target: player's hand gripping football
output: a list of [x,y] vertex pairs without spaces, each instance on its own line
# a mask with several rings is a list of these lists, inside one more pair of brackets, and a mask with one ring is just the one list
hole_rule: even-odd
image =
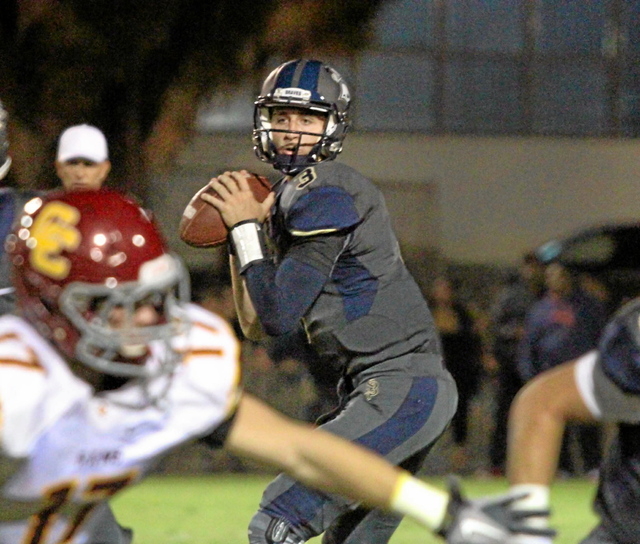
[[247,180],[247,176],[251,175],[247,170],[226,172],[212,179],[209,184],[216,192],[219,198],[203,193],[201,198],[216,208],[219,212],[225,224],[229,228],[242,221],[251,220],[256,220],[261,223],[265,221],[274,202],[276,196],[271,192],[263,202],[259,202],[254,195]]
[[460,489],[459,482],[456,478],[449,478],[449,484],[451,497],[449,503],[444,524],[439,531],[439,535],[445,538],[448,544],[514,544],[522,542],[551,542],[556,533],[553,529],[532,527],[526,522],[532,517],[549,515],[549,511],[543,510],[515,510],[511,508],[515,501],[524,498],[523,495],[506,494],[472,500],[463,497]]

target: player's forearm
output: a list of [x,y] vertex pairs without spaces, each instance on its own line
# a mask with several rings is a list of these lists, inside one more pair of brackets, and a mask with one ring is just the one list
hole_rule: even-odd
[[432,530],[438,529],[443,523],[449,499],[448,493],[428,485],[389,463],[381,457],[321,430],[310,431],[314,436],[299,441],[298,448],[288,469],[290,475],[309,486],[352,498],[372,507],[380,508],[409,516]]
[[238,272],[235,257],[231,254],[230,259],[231,276],[234,300],[239,323],[243,333],[249,340],[258,341],[264,339],[266,336],[261,326],[259,318],[252,303],[247,289],[243,279]]
[[510,484],[531,483],[549,486],[553,481],[556,472],[563,434],[567,421],[594,422],[593,417],[586,406],[578,389],[575,376],[576,362],[572,361],[558,366],[539,375],[522,389],[512,405],[509,420],[508,464],[507,473]]
[[551,485],[556,471],[558,459],[565,423],[546,408],[544,399],[539,398],[536,391],[526,390],[521,393],[512,406],[509,421],[509,430],[507,462],[507,475],[510,485],[516,485],[525,483],[532,484]]
[[224,446],[233,452],[273,466],[288,473],[292,477],[311,487],[330,493],[338,494],[374,507],[390,510],[410,517],[432,529],[438,529],[444,518],[449,498],[447,493],[415,479],[372,452],[327,432],[284,417],[253,397],[245,394],[242,398],[234,424]]
[[290,257],[286,257],[277,267],[274,262],[266,261],[258,262],[248,267],[242,274],[247,289],[264,330],[268,334],[272,336],[278,336],[295,330],[299,325],[301,319],[317,298],[327,280],[326,275],[309,264]]

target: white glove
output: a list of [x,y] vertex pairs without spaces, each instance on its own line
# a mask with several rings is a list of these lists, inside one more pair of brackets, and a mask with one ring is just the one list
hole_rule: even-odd
[[528,526],[527,521],[530,517],[550,515],[548,510],[513,510],[511,507],[514,502],[523,498],[522,494],[507,494],[491,497],[472,500],[464,498],[461,493],[458,480],[450,477],[449,484],[451,498],[448,505],[446,518],[438,533],[445,538],[448,544],[551,544],[555,531],[549,528],[539,528]]

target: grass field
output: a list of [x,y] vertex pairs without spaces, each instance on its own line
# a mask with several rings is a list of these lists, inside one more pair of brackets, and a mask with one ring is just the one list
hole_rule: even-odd
[[[246,526],[257,505],[264,487],[270,478],[265,476],[226,475],[187,477],[160,476],[151,478],[141,485],[124,493],[114,501],[113,506],[120,523],[134,528],[136,536],[133,544],[247,544]],[[576,544],[596,522],[591,509],[591,502],[595,489],[592,481],[573,479],[557,482],[552,490],[553,524],[560,532],[555,544]],[[441,541],[410,520],[405,519],[391,541],[392,544],[435,544]],[[487,480],[465,479],[462,484],[469,497],[506,491],[506,482],[501,479]],[[442,479],[428,480],[437,485],[443,485]],[[318,538],[311,541],[315,544],[321,542]]]

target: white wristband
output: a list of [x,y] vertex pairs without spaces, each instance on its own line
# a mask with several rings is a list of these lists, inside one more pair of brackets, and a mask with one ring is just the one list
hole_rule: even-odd
[[449,494],[442,490],[432,487],[407,473],[403,473],[399,478],[390,502],[390,508],[396,512],[410,517],[434,531],[440,529],[445,518],[449,501]]
[[230,233],[236,256],[239,262],[239,267],[240,273],[245,271],[248,265],[256,261],[264,260],[265,256],[265,251],[264,234],[260,225],[257,221],[249,221],[236,224],[230,231]]
[[[512,506],[513,510],[545,510],[549,509],[550,495],[550,491],[549,487],[541,484],[517,484],[511,486],[509,490],[511,495],[524,495],[524,497],[514,502]],[[527,524],[536,528],[546,528],[549,524],[548,516],[533,516],[528,519]]]

